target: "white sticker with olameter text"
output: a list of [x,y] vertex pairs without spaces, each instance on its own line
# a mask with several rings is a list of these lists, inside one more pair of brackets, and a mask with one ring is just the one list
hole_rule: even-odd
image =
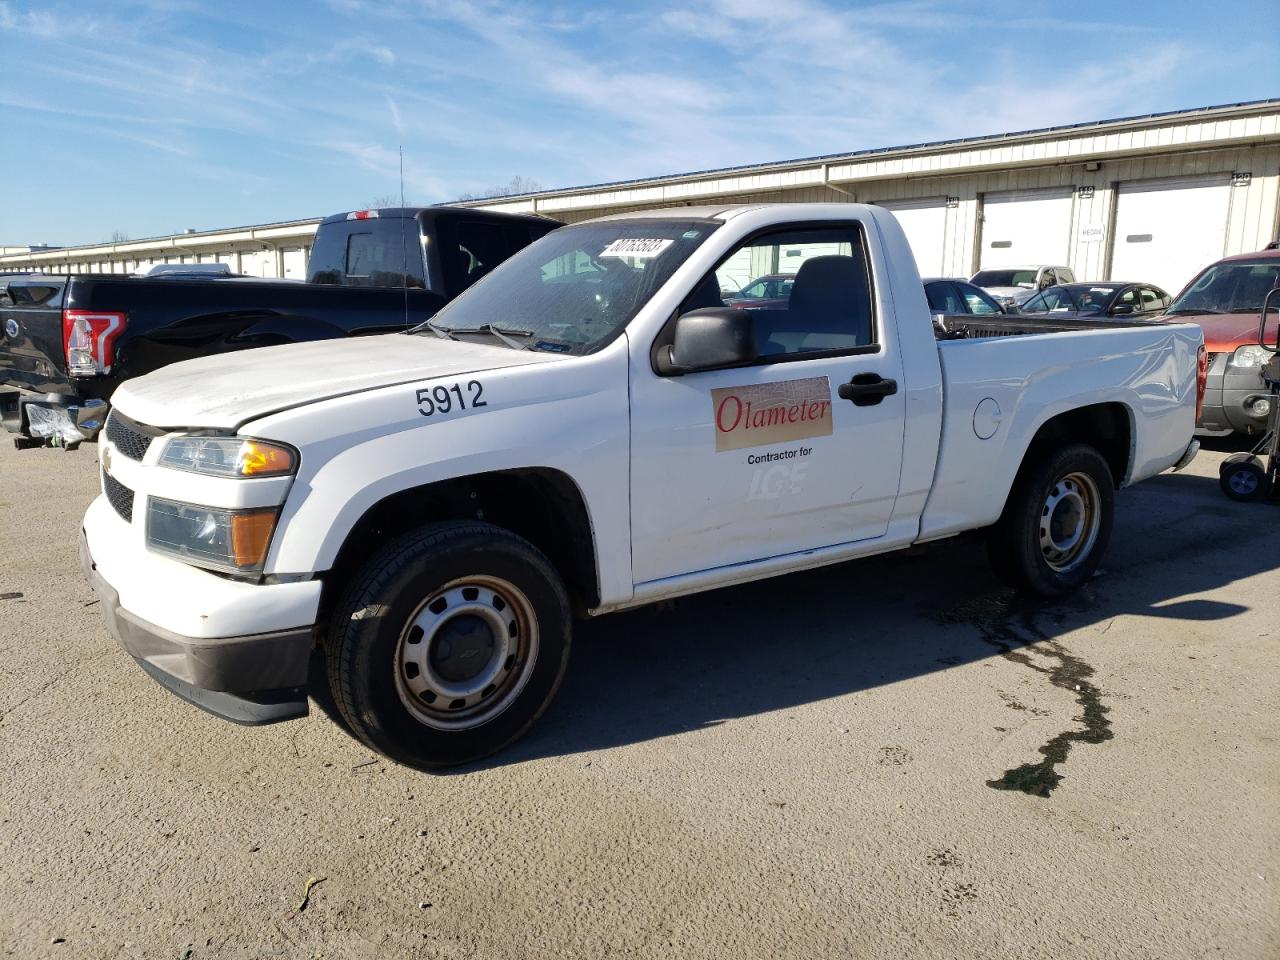
[[621,238],[610,243],[601,253],[600,257],[628,257],[645,258],[654,257],[662,253],[674,241],[670,239],[649,238]]

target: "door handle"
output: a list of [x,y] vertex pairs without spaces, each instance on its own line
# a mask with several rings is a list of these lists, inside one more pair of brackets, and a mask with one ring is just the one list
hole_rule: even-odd
[[852,401],[857,406],[867,406],[879,404],[885,397],[896,394],[898,389],[896,380],[884,378],[874,373],[857,374],[847,383],[838,385],[838,394],[840,398]]

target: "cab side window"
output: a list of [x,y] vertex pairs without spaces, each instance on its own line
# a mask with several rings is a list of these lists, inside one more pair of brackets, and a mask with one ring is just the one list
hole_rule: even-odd
[[1118,307],[1127,307],[1131,308],[1131,312],[1136,313],[1144,309],[1140,304],[1136,288],[1128,288],[1117,298],[1112,306],[1113,311]]
[[741,288],[733,281],[747,263],[752,277],[779,277],[777,301],[764,308],[751,310],[759,356],[766,362],[803,357],[810,354],[846,351],[876,345],[876,337],[869,267],[861,225],[853,225],[776,231],[750,239],[729,254],[715,271],[700,282],[681,308],[682,313],[696,308],[725,306],[721,290]]

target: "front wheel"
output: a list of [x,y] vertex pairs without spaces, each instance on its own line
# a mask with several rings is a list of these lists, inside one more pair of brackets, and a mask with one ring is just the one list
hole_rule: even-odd
[[1059,596],[1077,588],[1094,575],[1109,542],[1114,516],[1114,484],[1108,463],[1095,448],[1084,444],[1075,444],[1043,454],[1023,467],[1015,481],[1001,517],[991,531],[988,543],[993,568],[1010,584],[1026,592],[1045,597]]
[[330,683],[338,708],[356,736],[375,750],[412,767],[429,769],[461,764],[495,752],[521,736],[548,706],[564,674],[570,647],[570,606],[562,580],[545,556],[527,541],[497,526],[476,521],[432,524],[389,545],[366,562],[333,612],[326,653]]

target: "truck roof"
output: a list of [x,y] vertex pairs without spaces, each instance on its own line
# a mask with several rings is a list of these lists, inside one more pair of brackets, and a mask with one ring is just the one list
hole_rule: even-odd
[[669,219],[676,217],[695,219],[725,219],[740,211],[766,205],[764,204],[721,204],[719,205],[685,206],[675,206],[632,211],[591,218],[594,222],[615,220],[648,219]]
[[470,207],[443,205],[426,207],[395,207],[373,208],[340,212],[324,218],[321,222],[325,224],[360,219],[405,219],[421,217],[427,220],[433,219],[441,214],[453,214],[464,213],[470,218],[509,221],[528,221],[543,224],[560,222],[551,218],[534,214],[515,214]]
[[1243,253],[1225,257],[1220,261],[1214,262],[1226,262],[1245,261],[1258,259],[1262,260],[1280,258],[1280,249],[1271,248],[1249,253]]

